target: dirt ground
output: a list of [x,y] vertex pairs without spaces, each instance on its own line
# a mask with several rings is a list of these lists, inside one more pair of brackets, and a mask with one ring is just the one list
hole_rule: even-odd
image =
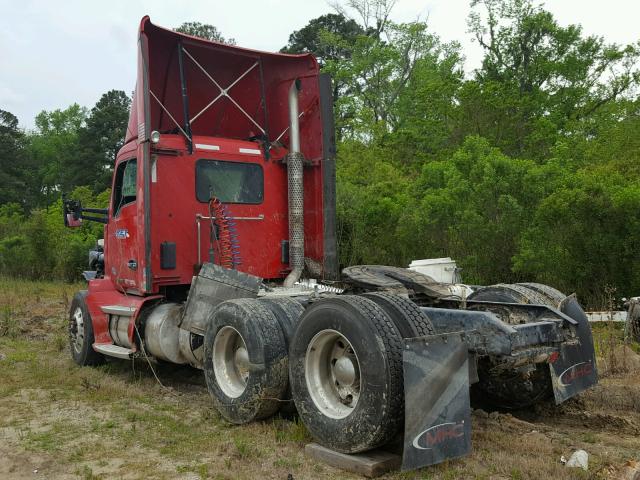
[[[294,419],[276,418],[241,427],[227,425],[213,409],[200,371],[168,366],[156,368],[161,385],[144,362],[113,361],[97,368],[78,368],[70,359],[66,335],[66,311],[73,292],[82,286],[0,279],[0,479],[148,479],[201,479],[272,478],[284,479],[359,478],[305,457],[304,445],[311,440],[303,425]],[[606,324],[595,331],[602,380],[597,387],[558,407],[548,404],[513,414],[475,410],[473,417],[473,453],[469,457],[413,472],[388,474],[385,479],[529,479],[624,478],[625,463],[640,460],[640,356],[634,351],[638,345],[622,346],[620,329]],[[579,448],[589,452],[589,471],[565,468],[560,460]]]

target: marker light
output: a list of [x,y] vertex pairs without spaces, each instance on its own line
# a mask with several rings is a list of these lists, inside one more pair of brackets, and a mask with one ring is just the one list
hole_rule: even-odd
[[157,131],[152,131],[150,135],[150,141],[155,144],[157,144],[160,140],[160,133]]

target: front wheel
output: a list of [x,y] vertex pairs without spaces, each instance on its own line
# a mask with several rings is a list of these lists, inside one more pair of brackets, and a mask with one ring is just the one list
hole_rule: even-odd
[[69,315],[69,338],[71,355],[75,363],[81,366],[96,365],[100,364],[104,362],[104,357],[93,349],[94,335],[92,321],[86,303],[87,291],[80,291],[75,294],[71,303]]

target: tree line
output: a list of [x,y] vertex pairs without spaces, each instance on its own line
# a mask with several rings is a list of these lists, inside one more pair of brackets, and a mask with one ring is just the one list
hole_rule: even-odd
[[[640,100],[638,96],[640,44],[614,45],[600,37],[585,34],[579,25],[561,25],[544,7],[530,0],[471,0],[468,21],[469,34],[483,48],[482,64],[473,71],[465,70],[464,51],[458,42],[443,42],[422,19],[401,24],[391,20],[394,0],[350,0],[291,34],[283,53],[312,52],[333,79],[337,138],[339,247],[342,264],[377,263],[406,266],[411,259],[450,256],[457,260],[467,283],[489,284],[498,282],[539,281],[578,295],[593,307],[602,304],[604,291],[614,288],[619,297],[640,293],[640,262],[636,259],[640,232]],[[33,131],[24,132],[10,112],[0,111],[0,273],[35,277],[50,276],[72,279],[83,266],[87,247],[100,235],[100,227],[86,225],[77,232],[61,229],[60,191],[73,192],[92,206],[105,206],[113,162],[125,130],[130,99],[124,92],[108,91],[90,111],[77,105],[37,115]],[[176,30],[233,44],[212,26],[191,21]]]

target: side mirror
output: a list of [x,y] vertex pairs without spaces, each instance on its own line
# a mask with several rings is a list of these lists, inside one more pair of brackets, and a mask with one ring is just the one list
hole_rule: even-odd
[[82,206],[80,200],[70,200],[63,198],[63,209],[64,225],[67,227],[80,227],[82,224]]
[[[78,227],[82,225],[83,220],[92,221],[107,224],[108,222],[108,209],[88,208],[83,208],[79,200],[66,199],[63,195],[63,211],[64,223],[66,227]],[[88,213],[97,214],[101,216],[90,216],[85,214]]]

